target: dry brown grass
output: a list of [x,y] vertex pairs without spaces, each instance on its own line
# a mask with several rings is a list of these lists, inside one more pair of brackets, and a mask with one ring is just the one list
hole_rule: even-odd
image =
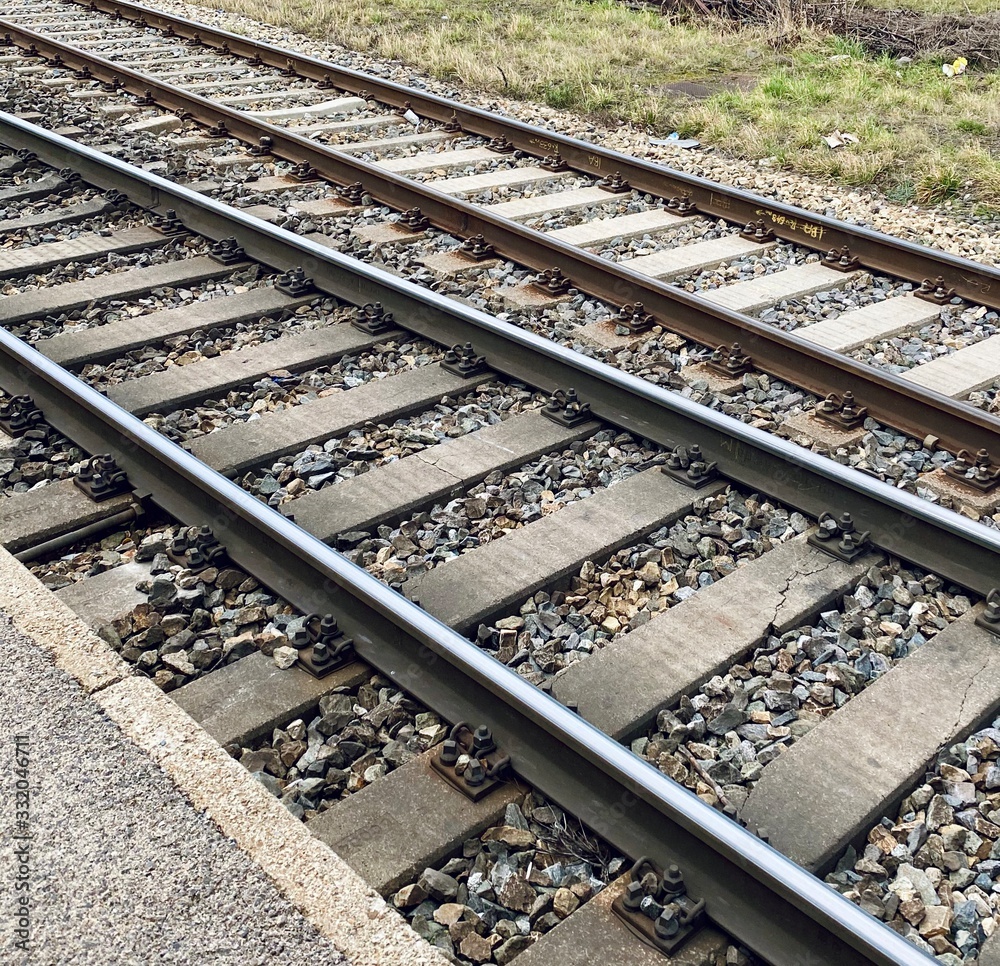
[[996,0],[855,0],[861,6],[882,9],[902,9],[925,13],[958,16],[996,13],[1000,7]]
[[634,11],[614,0],[459,0],[276,0],[222,0],[211,4],[365,52],[413,64],[439,79],[452,81],[480,90],[536,100],[554,106],[647,124],[660,132],[671,130],[678,122],[677,98],[662,89],[671,80],[724,74],[743,66],[747,47],[754,48],[768,65],[777,59],[767,43],[774,31],[760,26],[738,34],[721,25],[705,28],[671,21],[652,10]]

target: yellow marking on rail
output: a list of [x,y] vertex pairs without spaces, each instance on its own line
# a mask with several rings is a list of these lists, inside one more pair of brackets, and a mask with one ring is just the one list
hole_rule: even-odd
[[962,276],[963,281],[965,282],[974,289],[978,287],[978,291],[982,294],[986,294],[990,292],[992,288],[992,283],[988,281],[984,281],[973,278]]
[[816,240],[822,239],[825,233],[825,229],[817,224],[793,218],[764,209],[756,209],[755,214],[771,219],[772,224],[779,225],[794,231],[800,231]]
[[553,142],[538,138],[530,138],[529,143],[535,146],[540,150],[553,155],[558,153],[558,146]]

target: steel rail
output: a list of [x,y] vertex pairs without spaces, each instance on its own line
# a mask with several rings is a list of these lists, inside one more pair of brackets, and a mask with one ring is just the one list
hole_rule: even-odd
[[462,237],[482,234],[499,250],[521,263],[540,270],[556,264],[583,291],[616,305],[640,302],[670,330],[704,345],[717,346],[739,342],[760,369],[821,396],[850,391],[874,418],[920,440],[927,439],[955,453],[963,449],[1000,454],[1000,419],[980,410],[780,330],[633,271],[622,263],[615,263],[425,186],[193,93],[0,19],[0,29],[20,45],[69,67],[87,67],[97,79],[121,84],[124,89],[141,96],[151,93],[160,105],[214,125],[224,123],[228,135],[252,144],[268,136],[275,155],[297,162],[306,162],[328,179],[345,184],[361,181],[368,192],[383,203],[401,210],[417,207],[439,228]]
[[203,45],[228,49],[235,57],[258,58],[265,65],[293,71],[302,78],[333,83],[336,88],[356,94],[365,92],[388,106],[412,110],[419,116],[443,123],[458,123],[464,131],[489,138],[504,137],[518,149],[537,156],[559,155],[573,169],[599,176],[620,172],[636,189],[659,196],[688,196],[700,212],[743,224],[763,218],[776,236],[819,251],[848,247],[864,266],[916,282],[939,277],[961,297],[995,308],[1000,307],[1000,270],[975,262],[718,183],[538,127],[283,48],[257,41],[196,21],[154,10],[130,0],[73,0],[80,4],[144,26],[171,31],[183,38],[197,38]]
[[[90,452],[112,452],[138,491],[180,521],[211,524],[233,560],[303,611],[333,612],[361,656],[448,720],[487,721],[521,777],[580,817],[590,828],[628,855],[648,854],[659,862],[679,862],[693,895],[705,897],[709,918],[777,966],[809,963],[845,966],[868,963],[919,966],[928,962],[924,954],[852,903],[406,599],[128,413],[5,330],[0,330],[0,380],[9,392],[30,392],[55,427]],[[343,287],[353,272],[356,290],[380,289],[386,299],[429,320],[437,316],[459,317],[543,357],[546,369],[570,366],[617,387],[617,393],[658,402],[664,417],[672,410],[698,422],[727,428],[743,446],[763,446],[765,435],[470,309],[460,309],[440,296],[259,221],[156,176],[5,115],[0,115],[0,132],[48,159],[72,162],[86,180],[100,174],[121,189],[222,223],[231,222],[228,229],[310,254],[318,267],[325,263]],[[802,451],[801,462],[842,475],[843,469]],[[872,489],[893,490],[871,481]]]
[[922,499],[666,390],[432,291],[413,285],[294,233],[279,228],[177,184],[136,169],[119,160],[0,111],[0,143],[31,151],[55,168],[69,167],[90,184],[123,192],[136,204],[154,210],[174,209],[187,227],[215,240],[233,236],[250,257],[283,271],[301,265],[321,290],[352,304],[380,301],[402,327],[445,346],[471,341],[497,372],[546,391],[573,386],[598,417],[663,446],[699,444],[725,475],[815,517],[823,511],[850,511],[861,528],[872,531],[874,542],[885,550],[984,595],[1000,583],[1000,532]]

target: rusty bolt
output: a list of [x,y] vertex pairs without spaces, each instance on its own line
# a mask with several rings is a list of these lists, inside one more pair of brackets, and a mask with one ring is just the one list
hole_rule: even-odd
[[473,758],[466,769],[464,775],[464,779],[467,784],[473,787],[481,785],[485,782],[486,778],[485,770],[482,765],[477,759]]
[[478,756],[488,754],[496,749],[496,745],[489,727],[484,724],[476,728],[473,737],[473,753]]
[[654,930],[658,938],[665,939],[673,937],[679,930],[680,926],[677,918],[673,911],[669,909],[664,909],[654,923]]
[[664,891],[670,895],[676,895],[685,891],[685,887],[683,874],[680,869],[676,864],[672,864],[664,871],[663,878],[663,883]]
[[623,897],[623,903],[626,909],[633,911],[639,910],[641,902],[645,895],[641,883],[633,881],[629,883],[625,890]]
[[300,626],[293,631],[287,637],[289,645],[298,650],[305,648],[311,643],[311,638],[308,632],[305,628]]

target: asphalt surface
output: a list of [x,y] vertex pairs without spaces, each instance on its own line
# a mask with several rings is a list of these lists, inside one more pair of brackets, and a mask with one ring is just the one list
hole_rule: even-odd
[[[298,966],[339,966],[348,962],[274,887],[257,866],[184,798],[162,771],[150,762],[83,691],[0,613],[0,963],[62,966],[163,963],[198,966]],[[31,801],[25,829],[17,785],[26,762]],[[27,950],[18,946],[24,921],[17,900],[30,896]],[[16,854],[27,830],[29,851]],[[27,880],[18,878],[25,860],[30,869]],[[15,736],[27,736],[27,745],[17,743]]]

